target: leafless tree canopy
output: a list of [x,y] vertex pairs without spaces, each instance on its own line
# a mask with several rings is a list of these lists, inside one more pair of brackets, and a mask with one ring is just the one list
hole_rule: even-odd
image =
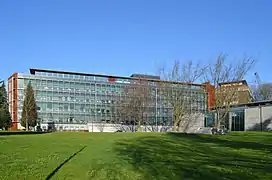
[[134,84],[128,84],[123,90],[123,95],[117,103],[115,111],[116,113],[115,124],[122,124],[128,126],[126,127],[131,127],[131,130],[133,131],[137,130],[135,128],[136,126],[139,131],[141,126],[145,123],[146,118],[145,118],[147,115],[149,110],[149,106],[153,103],[151,99],[151,87],[147,85],[147,82],[143,79],[139,79],[134,82]]
[[216,87],[219,87],[221,82],[222,83],[227,82],[231,82],[243,80],[245,76],[253,67],[254,66],[256,61],[250,57],[245,57],[241,60],[229,61],[227,59],[227,55],[223,54],[220,54],[217,58],[216,60],[211,62],[206,69],[204,79],[205,77],[205,81],[209,81],[211,83]]
[[178,61],[175,61],[172,68],[169,71],[164,68],[161,69],[160,72],[161,77],[165,80],[170,81],[181,82],[174,85],[166,82],[162,82],[160,86],[162,93],[166,98],[166,102],[169,104],[172,109],[173,113],[173,130],[176,131],[178,126],[182,131],[186,131],[190,122],[190,117],[193,113],[192,110],[192,106],[197,99],[196,95],[193,92],[192,84],[203,76],[206,67],[201,66],[200,63],[194,64],[193,61],[189,61],[182,64]]
[[184,62],[183,65],[180,61],[176,60],[170,70],[165,67],[160,68],[159,73],[163,80],[169,81],[182,82],[186,84],[191,83],[193,83],[200,79],[203,75],[207,67],[202,65],[199,63],[194,64],[194,63],[192,60]]
[[220,128],[221,123],[225,118],[229,111],[230,106],[232,102],[236,100],[237,90],[238,92],[239,85],[226,86],[222,86],[222,83],[229,82],[235,82],[243,80],[245,76],[253,67],[255,63],[255,60],[249,57],[246,57],[239,61],[227,61],[227,55],[220,54],[215,61],[211,62],[205,72],[204,80],[209,82],[215,86],[214,103],[214,107],[213,107],[216,112],[217,117],[215,126]]
[[271,100],[272,96],[272,84],[261,84],[256,87],[257,86],[252,86],[251,89],[254,100],[257,101]]
[[[206,66],[199,63],[193,63],[193,61],[189,61],[182,63],[176,60],[170,70],[165,67],[160,69],[159,71],[162,81],[158,82],[152,87],[143,79],[138,79],[136,82],[128,84],[124,89],[123,95],[114,107],[115,117],[114,124],[123,124],[130,125],[133,127],[137,126],[139,131],[141,125],[152,124],[154,119],[149,117],[157,117],[156,110],[155,103],[170,109],[173,121],[173,131],[187,131],[188,127],[194,116],[198,113],[197,109],[199,97],[195,83],[200,83],[199,80],[204,80],[215,86],[214,101],[214,106],[217,116],[216,124],[219,128],[221,122],[227,113],[232,102],[237,98],[235,93],[240,86],[234,86],[228,87],[220,85],[225,82],[230,82],[243,80],[248,71],[253,67],[255,60],[249,58],[245,58],[240,61],[230,62],[226,60],[227,55],[219,55],[216,60]],[[161,100],[154,99],[158,95]]]

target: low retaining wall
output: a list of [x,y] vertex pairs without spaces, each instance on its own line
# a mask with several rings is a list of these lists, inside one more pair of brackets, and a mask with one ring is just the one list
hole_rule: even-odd
[[[113,124],[95,123],[89,123],[87,124],[89,132],[115,132],[119,130],[126,132],[132,132],[137,131],[137,125],[133,126],[134,125],[129,125]],[[144,132],[168,132],[172,130],[172,127],[170,126],[141,126],[141,131]]]
[[[51,124],[56,131],[73,131],[94,132],[115,132],[120,130],[124,132],[133,132],[137,131],[138,127],[137,125],[127,125],[108,123],[97,123],[93,122],[95,123],[79,124]],[[190,119],[190,123],[186,125],[186,132],[190,132],[193,133],[197,131],[197,129],[204,127],[204,115],[200,113],[192,115],[187,117]],[[146,132],[168,132],[172,131],[172,126],[158,126],[142,125],[140,129],[142,129],[139,131]],[[50,125],[46,123],[42,123],[40,127],[44,130],[48,129]]]

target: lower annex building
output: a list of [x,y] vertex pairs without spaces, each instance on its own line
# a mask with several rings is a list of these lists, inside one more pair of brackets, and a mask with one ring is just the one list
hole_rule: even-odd
[[198,126],[204,127],[204,115],[208,109],[209,101],[209,84],[187,84],[179,82],[161,81],[159,76],[154,76],[134,74],[129,77],[125,77],[104,75],[73,72],[30,68],[30,74],[15,73],[8,78],[8,89],[9,109],[12,117],[13,125],[12,129],[20,129],[25,128],[20,125],[21,114],[22,112],[25,89],[30,81],[35,93],[36,101],[38,108],[38,115],[41,126],[44,130],[48,128],[48,124],[53,123],[57,130],[102,131],[93,126],[98,123],[103,122],[110,124],[115,120],[117,115],[114,109],[118,106],[118,102],[123,98],[128,96],[125,88],[133,84],[137,84],[138,80],[145,81],[144,86],[149,87],[151,91],[149,98],[148,112],[143,115],[143,119],[148,119],[149,125],[164,126],[171,126],[173,122],[173,117],[172,108],[160,91],[163,87],[159,84],[163,83],[174,90],[179,88],[188,89],[187,98],[191,103],[189,109],[193,112],[203,114],[198,122]]

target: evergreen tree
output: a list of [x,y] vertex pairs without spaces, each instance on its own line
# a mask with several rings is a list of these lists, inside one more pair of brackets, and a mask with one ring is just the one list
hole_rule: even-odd
[[35,99],[34,91],[30,82],[27,86],[24,100],[23,105],[23,110],[22,114],[21,125],[25,127],[28,132],[29,127],[35,127],[37,124],[38,115],[37,114],[37,107]]
[[11,117],[9,111],[9,107],[7,97],[7,92],[6,90],[4,81],[2,81],[2,84],[0,88],[0,128],[2,129],[6,129],[6,130],[10,127],[12,126],[12,122]]
[[1,86],[0,87],[0,108],[2,104],[3,105],[6,101],[7,103],[7,96],[5,95],[6,93],[4,81],[0,81]]
[[12,126],[12,122],[10,114],[8,110],[8,106],[5,104],[2,108],[1,106],[0,113],[0,128],[3,129],[7,130],[8,128]]

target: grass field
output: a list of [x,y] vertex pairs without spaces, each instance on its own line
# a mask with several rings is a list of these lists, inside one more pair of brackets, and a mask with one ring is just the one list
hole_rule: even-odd
[[272,133],[233,133],[223,136],[197,135],[170,133],[166,134],[160,133],[68,133],[59,133],[0,136],[0,179],[81,179],[106,180],[111,179],[136,180],[171,179],[184,180],[195,179],[199,180],[208,179],[244,179],[248,180],[265,179],[272,179]]

